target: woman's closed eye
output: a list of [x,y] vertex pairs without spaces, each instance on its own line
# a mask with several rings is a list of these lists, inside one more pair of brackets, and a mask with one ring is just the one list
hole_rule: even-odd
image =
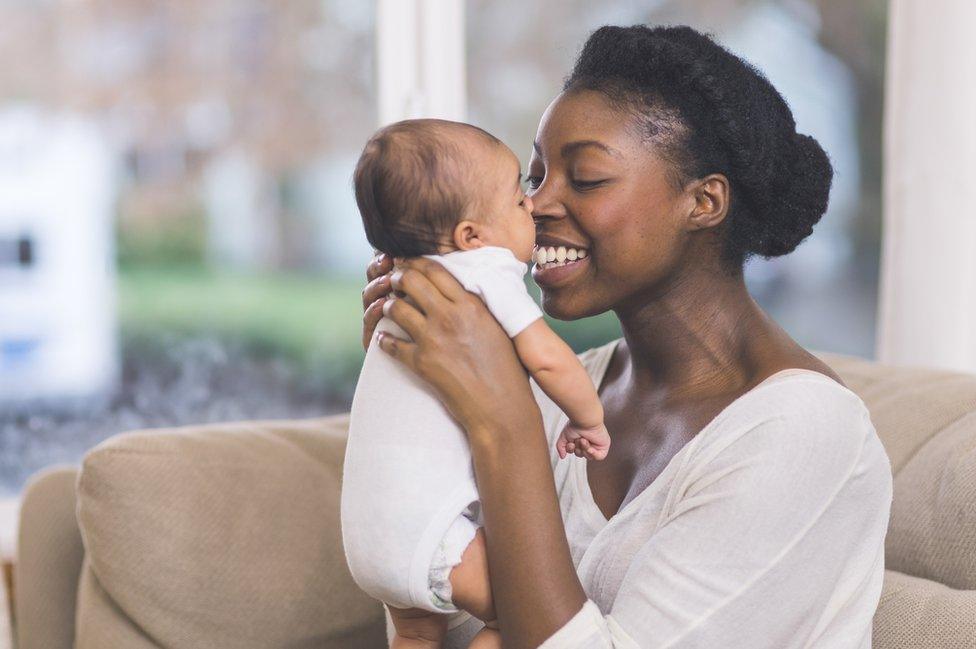
[[607,182],[606,179],[593,180],[572,179],[571,184],[580,191],[585,191],[599,186]]
[[[570,183],[577,191],[586,191],[600,186],[608,182],[608,179],[589,180],[579,179],[571,179]],[[544,178],[537,176],[527,176],[523,182],[527,183],[527,188],[531,191],[537,190],[543,182]]]

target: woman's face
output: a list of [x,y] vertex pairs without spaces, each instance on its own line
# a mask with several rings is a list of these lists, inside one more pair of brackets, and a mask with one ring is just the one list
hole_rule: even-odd
[[677,192],[668,181],[669,164],[656,154],[652,144],[640,136],[635,118],[612,107],[601,93],[586,90],[563,93],[552,102],[541,119],[527,175],[539,247],[584,247],[585,258],[557,267],[532,265],[532,276],[542,290],[542,307],[554,318],[571,320],[646,302],[662,288],[678,264],[687,243],[687,219],[696,202],[690,192]]

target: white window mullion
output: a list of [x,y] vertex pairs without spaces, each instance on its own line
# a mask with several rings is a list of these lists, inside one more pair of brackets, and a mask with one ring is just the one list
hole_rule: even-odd
[[377,0],[377,55],[378,113],[380,125],[408,118],[431,117],[462,121],[466,118],[464,0]]
[[976,3],[971,0],[942,0],[936,10],[932,5],[911,0],[892,0],[890,7],[885,99],[884,152],[883,237],[877,344],[877,360],[900,365],[922,365],[976,372],[976,212],[969,197],[976,160],[976,89],[972,72],[976,67],[976,42],[971,35],[972,25],[976,24]]

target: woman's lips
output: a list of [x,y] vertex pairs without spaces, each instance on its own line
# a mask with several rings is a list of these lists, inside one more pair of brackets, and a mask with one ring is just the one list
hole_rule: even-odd
[[541,287],[555,287],[569,283],[590,264],[590,257],[588,254],[586,257],[572,261],[566,261],[561,265],[556,265],[540,268],[538,262],[533,264],[531,273],[534,281]]

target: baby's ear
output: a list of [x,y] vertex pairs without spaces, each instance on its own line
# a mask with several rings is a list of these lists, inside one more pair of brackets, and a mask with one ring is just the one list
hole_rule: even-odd
[[484,245],[482,238],[482,224],[469,220],[463,220],[455,226],[454,231],[453,242],[456,249],[461,250],[469,250]]

